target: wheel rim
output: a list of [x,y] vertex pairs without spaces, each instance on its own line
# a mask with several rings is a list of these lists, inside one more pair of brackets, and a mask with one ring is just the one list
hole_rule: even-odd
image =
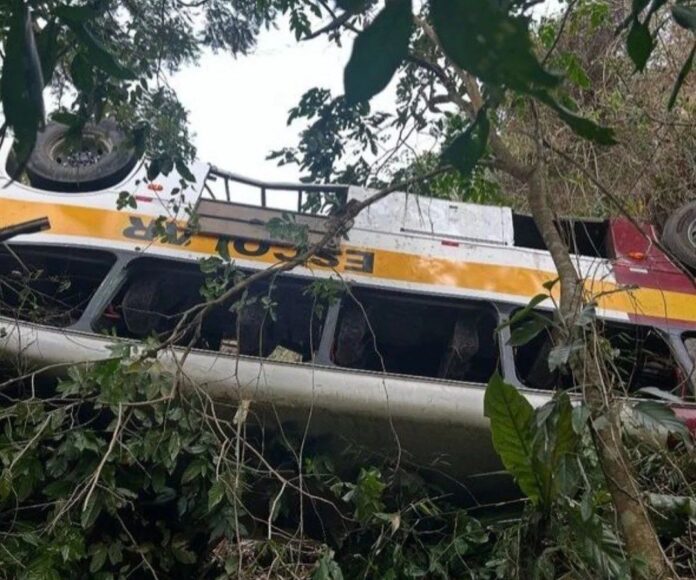
[[687,232],[687,238],[692,247],[696,250],[696,219],[694,219],[689,225]]
[[94,166],[98,164],[102,159],[106,155],[111,151],[111,145],[108,140],[96,133],[85,130],[80,136],[72,136],[64,135],[60,137],[50,149],[49,154],[50,159],[55,163],[62,166],[77,169]]

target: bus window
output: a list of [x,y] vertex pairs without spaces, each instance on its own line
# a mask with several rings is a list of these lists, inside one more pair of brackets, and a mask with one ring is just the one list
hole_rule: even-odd
[[612,323],[605,323],[604,334],[615,351],[614,364],[622,383],[629,392],[634,392],[643,388],[650,387],[673,393],[680,396],[684,394],[680,391],[684,383],[683,374],[672,353],[670,347],[658,331],[650,327],[642,326],[631,326]]
[[71,247],[20,245],[1,245],[0,250],[0,315],[57,327],[67,327],[77,322],[87,305],[115,262],[115,257],[107,252]]
[[344,298],[333,347],[333,362],[340,366],[357,369],[471,382],[486,383],[498,366],[499,353],[496,338],[497,315],[493,308],[482,302],[427,298],[365,289],[356,290]]
[[169,260],[142,258],[130,264],[126,283],[102,315],[97,330],[123,337],[143,339],[152,336],[164,339],[177,329],[176,345],[188,345],[192,342],[194,347],[226,353],[267,357],[275,353],[274,358],[295,362],[310,360],[318,347],[326,308],[307,292],[307,282],[287,277],[276,277],[271,283],[265,282],[251,286],[242,306],[238,295],[228,303],[215,306],[205,314],[199,327],[191,324],[176,329],[184,313],[206,302],[201,293],[206,278],[199,265]]
[[[634,392],[647,387],[673,393],[681,396],[684,383],[683,374],[671,351],[670,347],[658,331],[650,327],[609,322],[604,321],[597,324],[598,331],[608,342],[613,356],[611,363],[619,380],[619,386],[628,392]],[[548,364],[549,355],[553,347],[550,326],[526,344],[515,348],[514,357],[517,375],[521,382],[527,386],[538,389],[569,388],[573,386],[567,369],[551,371]],[[538,313],[544,316],[551,316],[547,313]]]

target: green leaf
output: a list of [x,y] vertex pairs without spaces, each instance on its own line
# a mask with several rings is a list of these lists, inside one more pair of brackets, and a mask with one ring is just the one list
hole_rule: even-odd
[[584,404],[581,404],[573,408],[572,415],[572,423],[574,431],[578,434],[582,434],[587,426],[587,422],[589,418],[590,414],[588,407]]
[[587,491],[586,490],[583,494],[580,504],[580,513],[583,523],[589,521],[592,516],[594,512],[594,504],[592,494]]
[[343,580],[344,578],[341,568],[335,561],[333,557],[333,551],[328,554],[324,554],[317,563],[317,566],[311,577],[311,580]]
[[533,444],[536,431],[533,408],[529,402],[515,387],[504,382],[497,371],[489,381],[484,398],[484,415],[490,419],[493,444],[505,467],[513,476],[522,490],[535,504],[543,497],[542,484],[533,466]]
[[375,467],[370,467],[369,469],[361,468],[356,484],[349,493],[344,498],[352,501],[355,506],[355,517],[362,522],[366,522],[377,513],[383,511],[384,507],[381,497],[386,485],[381,478],[381,474]]
[[547,328],[553,324],[552,320],[545,316],[540,315],[534,312],[530,312],[528,317],[517,322],[511,325],[511,334],[507,344],[514,347],[525,345]]
[[52,79],[59,54],[57,41],[58,37],[59,28],[56,22],[52,19],[36,36],[36,44],[41,64],[44,86],[49,85]]
[[695,42],[687,58],[684,62],[681,68],[674,85],[668,102],[668,110],[671,110],[675,105],[677,97],[682,86],[692,68],[695,54],[696,54],[696,44]]
[[161,171],[161,158],[155,158],[149,163],[147,170],[147,180],[152,181],[160,175]]
[[176,560],[184,564],[193,564],[197,561],[196,555],[190,548],[187,541],[182,537],[178,536],[173,539],[171,546],[172,554]]
[[73,59],[70,66],[70,75],[73,83],[78,90],[84,93],[91,93],[94,87],[94,76],[92,66],[83,52],[78,52]]
[[57,480],[47,485],[43,488],[43,492],[46,497],[53,499],[57,499],[63,497],[68,496],[70,492],[74,489],[74,484],[67,480]]
[[71,128],[78,127],[82,124],[83,120],[77,115],[66,111],[59,111],[51,114],[51,119],[56,122],[66,125]]
[[409,42],[413,28],[413,19],[411,9],[411,0],[387,0],[385,7],[365,29],[355,39],[350,59],[344,71],[345,100],[349,105],[367,101],[384,89],[388,84],[408,53]]
[[74,12],[67,12],[64,10],[59,10],[57,14],[69,28],[87,52],[87,57],[91,63],[99,68],[112,77],[123,80],[127,80],[135,78],[135,73],[129,69],[120,64],[111,53],[92,33],[85,25],[86,18],[74,18]]
[[176,431],[174,431],[169,438],[168,445],[168,451],[171,462],[175,462],[178,456],[179,452],[181,448],[181,441],[179,433]]
[[199,460],[194,460],[188,465],[183,474],[181,479],[181,483],[185,484],[193,480],[201,474],[203,467],[203,462]]
[[95,549],[91,553],[92,557],[90,562],[89,569],[90,573],[94,574],[100,570],[103,566],[106,561],[107,555],[107,547],[103,544],[98,544]]
[[560,79],[544,70],[534,53],[528,30],[528,20],[523,17],[514,16],[502,9],[498,3],[487,0],[431,0],[430,5],[433,25],[445,53],[458,65],[482,81],[528,93],[540,88],[552,88],[559,84]]
[[615,138],[613,129],[599,125],[593,121],[577,114],[571,111],[556,101],[551,95],[546,92],[537,92],[534,96],[540,101],[556,112],[560,119],[575,133],[581,137],[602,145],[613,145],[617,143]]
[[696,33],[696,8],[677,4],[672,7],[672,16],[677,24],[682,27]]
[[582,351],[584,347],[583,341],[577,341],[569,345],[567,344],[554,346],[549,353],[548,358],[548,367],[551,372],[566,366],[569,362],[572,355]]
[[217,505],[218,505],[225,495],[225,486],[222,480],[217,479],[210,488],[208,494],[208,510],[210,511]]
[[561,392],[556,397],[554,411],[546,422],[545,434],[547,439],[550,452],[543,455],[540,459],[551,475],[553,489],[558,490],[562,484],[557,479],[559,466],[575,452],[578,442],[578,438],[573,426],[573,408],[567,393]]
[[230,261],[229,246],[230,241],[226,238],[219,238],[216,247],[216,251],[223,261],[228,262]]
[[45,113],[43,98],[44,83],[41,65],[34,36],[31,15],[27,6],[19,0],[14,0],[9,19],[9,29],[5,38],[4,47],[5,52],[0,83],[0,97],[6,122],[13,130],[15,138],[15,152],[18,163],[18,173],[23,168],[33,150],[39,128],[43,125]]
[[648,494],[650,505],[659,512],[670,511],[678,512],[689,517],[696,518],[696,499],[688,496],[680,496],[652,493]]
[[109,545],[107,550],[109,559],[112,565],[119,564],[123,559],[122,549],[122,545],[120,541],[114,541]]
[[4,501],[10,494],[12,490],[12,486],[11,477],[9,471],[4,470],[0,475],[0,502]]
[[446,147],[441,156],[441,163],[451,165],[457,169],[464,177],[469,176],[484,153],[486,148],[490,129],[490,124],[486,112],[482,109],[477,116],[476,120],[471,124]]
[[627,50],[630,57],[638,71],[643,71],[652,51],[654,46],[652,37],[649,30],[648,25],[637,20],[634,20],[629,31],[627,38]]
[[84,529],[88,529],[94,524],[102,509],[102,499],[98,492],[93,494],[88,503],[81,512],[81,524]]
[[685,436],[689,434],[686,426],[680,419],[676,417],[673,410],[661,402],[655,401],[641,401],[631,407],[634,418],[639,426],[649,431],[657,432],[664,431]]
[[[542,483],[541,488],[542,495],[540,504],[547,508],[551,506],[554,498],[561,491],[574,484],[572,470],[575,466],[572,455],[575,451],[578,439],[572,425],[572,406],[568,394],[564,392],[558,392],[550,402],[536,410],[535,415],[537,429],[534,436],[534,460],[533,467]],[[577,481],[577,473],[574,480]]]
[[554,470],[554,476],[557,488],[560,493],[566,496],[573,496],[577,490],[581,475],[577,460],[574,456],[567,454],[561,457],[558,464]]
[[521,321],[529,317],[537,306],[550,297],[548,294],[541,294],[541,293],[534,296],[527,305],[525,305],[522,309],[518,310],[510,317],[508,321],[500,325],[498,328],[503,328]]
[[584,89],[590,88],[591,82],[576,55],[570,52],[564,52],[560,57],[561,64],[565,71],[567,78],[576,85]]
[[580,514],[574,511],[569,514],[571,519],[569,523],[575,540],[574,545],[583,559],[592,567],[595,578],[628,579],[633,577],[630,572],[631,562],[626,556],[623,546],[610,527],[606,524],[595,514],[591,513],[588,520],[584,520]]
[[177,171],[182,178],[189,182],[195,182],[196,180],[194,175],[192,174],[187,165],[183,160],[177,159],[175,162],[175,166]]
[[54,12],[57,17],[66,22],[79,23],[84,23],[97,15],[93,9],[86,6],[71,6],[61,5],[56,8]]

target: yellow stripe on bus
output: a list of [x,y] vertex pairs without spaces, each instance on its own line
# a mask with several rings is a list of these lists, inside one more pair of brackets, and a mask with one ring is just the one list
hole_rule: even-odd
[[[336,267],[337,271],[348,271],[394,281],[443,286],[504,295],[511,295],[529,298],[543,291],[543,283],[555,278],[555,274],[530,268],[461,261],[417,255],[374,248],[360,248],[344,245]],[[20,200],[0,199],[0,227],[44,216],[48,216],[51,224],[50,234],[86,237],[129,242],[135,246],[162,245],[158,242],[144,240],[140,243],[124,235],[124,230],[133,227],[133,220],[146,226],[154,217],[104,209]],[[619,291],[617,285],[597,280],[587,280],[586,287],[592,295],[602,294],[598,305],[605,309],[624,313],[684,322],[696,322],[696,298],[693,294],[644,288]],[[272,248],[266,252],[256,251],[260,244],[244,242],[245,253],[240,253],[230,244],[230,257],[266,263],[278,262],[277,252],[292,255],[292,249]],[[167,244],[167,248],[203,254],[215,254],[218,239],[204,236],[193,236],[184,247]],[[362,262],[370,255],[370,270],[363,269]]]

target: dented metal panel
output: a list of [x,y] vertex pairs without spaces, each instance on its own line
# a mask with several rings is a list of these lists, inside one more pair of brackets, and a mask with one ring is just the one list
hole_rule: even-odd
[[[383,232],[404,233],[487,243],[512,247],[514,243],[511,208],[478,205],[419,196],[401,192],[395,192],[362,212],[355,220],[355,226],[363,229]],[[373,192],[357,188],[350,188],[349,197],[356,199],[364,199]]]
[[329,221],[328,216],[295,213],[291,213],[275,209],[250,206],[229,202],[205,199],[201,199],[194,212],[198,220],[198,233],[205,235],[211,235],[229,238],[238,238],[268,242],[280,245],[292,245],[296,243],[280,236],[274,235],[269,227],[269,222],[274,219],[283,219],[284,215],[290,215],[294,224],[307,227],[307,242],[312,243],[317,243],[323,239],[326,234]]

